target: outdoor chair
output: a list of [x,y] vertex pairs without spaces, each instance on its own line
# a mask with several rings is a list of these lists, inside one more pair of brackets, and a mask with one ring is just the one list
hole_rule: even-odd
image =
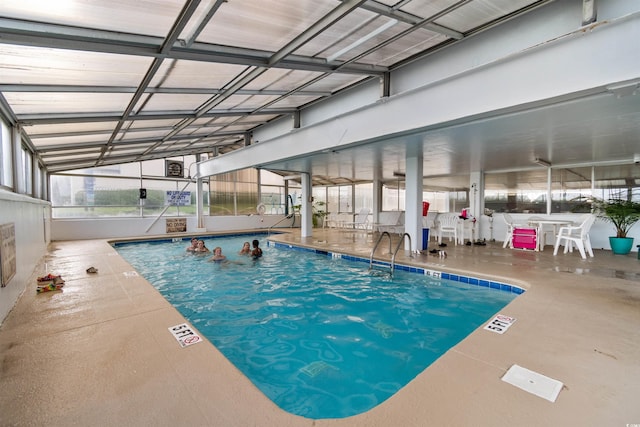
[[589,253],[590,257],[594,257],[590,241],[589,232],[595,220],[595,215],[587,215],[580,225],[572,226],[564,226],[560,228],[558,233],[554,247],[554,256],[557,255],[558,249],[562,243],[564,246],[564,253],[572,252],[574,244],[580,252],[582,258],[586,259],[585,249]]
[[502,214],[505,222],[507,226],[507,229],[504,241],[503,248],[507,248],[507,244],[511,248],[513,248],[513,233],[515,228],[525,227],[530,228],[529,226],[519,224],[514,221],[511,215],[506,212]]
[[343,225],[344,228],[349,228],[362,229],[367,230],[369,227],[369,219],[370,209],[366,208],[362,208],[356,216],[355,220],[352,222],[345,222]]
[[442,244],[442,238],[448,235],[450,242],[453,237],[456,246],[458,242],[458,226],[459,218],[457,213],[444,213],[438,215],[436,219],[436,226],[438,238],[438,244]]

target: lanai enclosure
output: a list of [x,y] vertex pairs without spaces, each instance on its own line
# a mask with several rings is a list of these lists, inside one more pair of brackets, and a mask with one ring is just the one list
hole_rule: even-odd
[[[313,195],[328,211],[356,213],[362,206],[372,209],[371,222],[378,222],[382,211],[405,210],[405,228],[415,249],[422,245],[422,201],[430,201],[432,210],[454,211],[467,206],[478,221],[479,238],[502,240],[506,230],[500,212],[576,217],[572,209],[555,203],[562,197],[621,194],[636,198],[640,182],[640,2],[634,0],[574,0],[552,1],[508,0],[375,0],[219,1],[129,0],[51,1],[22,0],[0,3],[0,105],[2,132],[0,184],[3,286],[0,290],[0,319],[4,319],[24,290],[52,240],[96,239],[167,234],[165,218],[186,218],[186,234],[287,226],[287,210],[256,214],[256,205],[265,201],[265,175],[269,171],[278,206],[289,208],[288,193],[295,190],[300,211],[296,224],[303,236],[313,236]],[[128,172],[126,190],[135,192],[134,215],[122,216],[120,207],[96,216],[95,192],[81,200],[58,201],[55,187],[66,179],[118,177],[126,165],[139,173]],[[158,220],[161,208],[151,213],[138,198],[139,187],[180,190],[186,187],[196,194],[193,211],[171,208]],[[235,201],[241,185],[232,178],[247,169],[253,172],[251,211],[218,211],[221,194]],[[590,233],[594,248],[608,249],[612,226],[598,221]],[[630,234],[640,244],[640,229],[636,226]],[[160,173],[146,167],[161,162]]]

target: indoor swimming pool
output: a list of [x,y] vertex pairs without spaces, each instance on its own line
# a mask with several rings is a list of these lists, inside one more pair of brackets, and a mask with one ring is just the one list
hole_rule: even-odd
[[[383,269],[369,271],[367,262],[355,262],[352,258],[277,244],[268,245],[264,234],[203,238],[210,250],[219,245],[230,261],[225,263],[208,262],[212,254],[196,255],[185,252],[188,240],[153,241],[115,244],[117,251],[168,300],[199,332],[211,342],[271,400],[287,412],[314,419],[347,417],[367,411],[389,398],[448,350],[486,322],[523,291],[505,284],[451,275],[454,280],[446,280],[397,268],[392,279]],[[256,261],[238,254],[243,242],[259,238],[264,256]]]

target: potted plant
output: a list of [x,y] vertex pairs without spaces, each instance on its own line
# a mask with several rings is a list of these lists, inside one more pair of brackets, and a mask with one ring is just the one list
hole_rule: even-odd
[[[312,221],[313,227],[320,227],[323,225],[324,219],[328,214],[324,209],[326,203],[322,201],[317,201],[312,204]],[[300,215],[301,207],[303,207],[299,204],[293,206],[294,212]]]
[[616,230],[616,236],[609,237],[610,244],[614,254],[628,254],[632,248],[633,242],[633,238],[626,236],[630,230],[640,219],[640,202],[619,198],[605,200],[594,200],[593,205],[598,216],[607,222],[613,224]]
[[318,201],[313,203],[312,208],[312,221],[314,227],[320,227],[323,225],[325,216],[328,214],[324,209],[326,203],[322,201]]

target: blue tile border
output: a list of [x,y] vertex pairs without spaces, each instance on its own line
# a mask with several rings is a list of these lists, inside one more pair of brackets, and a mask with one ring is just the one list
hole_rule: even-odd
[[[514,285],[468,276],[443,272],[419,267],[396,264],[395,269],[429,276],[448,280],[455,281],[473,286],[484,287],[512,293],[519,295],[525,293],[525,289]],[[370,259],[356,256],[303,247],[285,243],[268,241],[268,244],[276,248],[310,252],[354,262],[364,262],[369,263]],[[373,265],[390,267],[390,262],[382,261],[373,259]]]
[[[396,264],[394,269],[429,276],[435,278],[455,281],[474,286],[484,287],[512,293],[519,295],[527,291],[522,288],[510,284],[434,270],[427,269],[422,267],[410,266],[400,264]],[[276,248],[315,253],[326,256],[343,259],[348,261],[357,262],[369,263],[370,259],[366,258],[318,249],[304,247],[282,242],[275,242],[267,240],[267,245]],[[185,240],[190,240],[192,236],[180,236],[182,237],[152,239],[135,241],[116,241],[111,243],[114,247],[119,245],[141,243],[158,243],[175,242]],[[236,233],[220,235],[206,235],[201,237],[208,239],[231,237],[247,235],[269,235],[265,232],[258,232],[250,233],[245,232],[241,233]],[[373,264],[377,266],[390,267],[390,262],[377,260],[373,259]]]

